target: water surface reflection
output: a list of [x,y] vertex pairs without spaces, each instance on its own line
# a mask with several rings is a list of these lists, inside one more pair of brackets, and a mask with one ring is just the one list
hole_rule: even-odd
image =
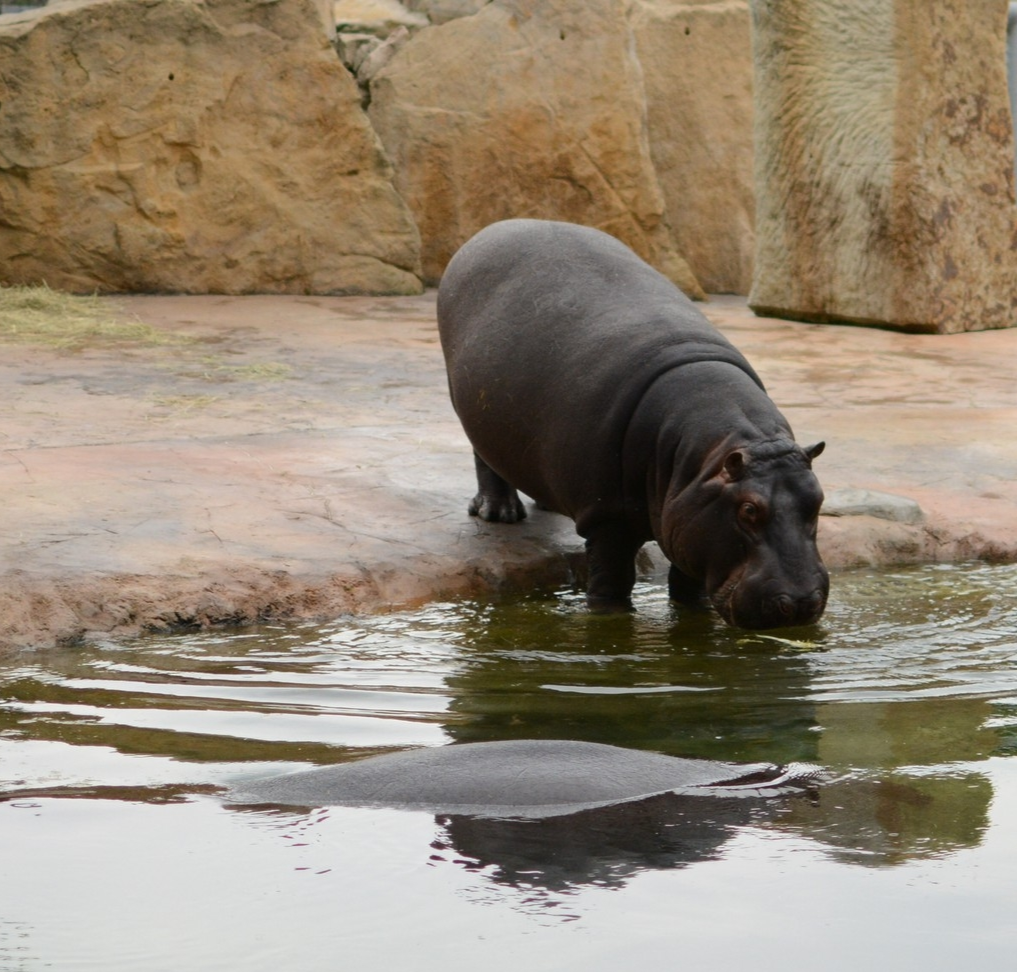
[[[591,616],[575,592],[432,605],[422,610],[313,626],[290,625],[86,646],[34,655],[0,669],[0,801],[6,821],[38,815],[38,826],[0,827],[0,858],[37,874],[12,906],[3,932],[46,925],[46,882],[74,880],[47,822],[73,817],[65,797],[91,797],[131,847],[155,839],[181,806],[187,808],[189,841],[220,867],[246,873],[237,856],[244,840],[222,840],[223,818],[264,837],[262,871],[232,892],[241,896],[289,859],[281,848],[299,845],[303,871],[359,887],[380,913],[409,907],[410,887],[449,904],[442,887],[476,903],[498,887],[519,909],[536,896],[547,906],[599,889],[624,890],[634,903],[653,872],[682,873],[706,900],[717,874],[771,855],[783,863],[808,860],[828,896],[854,893],[847,872],[932,869],[976,855],[983,873],[1014,859],[1017,786],[1011,785],[1017,740],[1017,567],[964,566],[836,574],[827,615],[813,628],[761,633],[737,632],[710,616],[671,608],[658,583],[641,584],[634,616]],[[331,808],[299,812],[225,809],[215,792],[248,779],[402,748],[510,738],[569,738],[733,762],[816,762],[836,778],[809,795],[761,799],[661,797],[551,820],[519,821]],[[77,846],[82,876],[109,871],[109,847]],[[735,885],[727,891],[747,914],[771,914],[776,906]],[[381,840],[376,856],[342,857],[360,844]],[[971,893],[984,918],[1002,903]],[[383,857],[401,877],[378,877]],[[88,936],[85,910],[77,931]]]

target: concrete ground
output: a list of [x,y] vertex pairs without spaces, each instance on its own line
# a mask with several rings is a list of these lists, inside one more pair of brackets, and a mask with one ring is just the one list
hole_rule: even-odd
[[[415,298],[133,297],[123,300],[125,311],[158,328],[170,341],[64,351],[17,343],[0,345],[0,571],[0,651],[8,652],[161,627],[287,617],[324,618],[496,587],[565,584],[580,559],[581,544],[566,519],[534,510],[522,526],[487,525],[465,514],[474,485],[470,450],[448,402],[431,293]],[[800,324],[754,317],[742,298],[716,297],[701,309],[747,354],[804,444],[825,438],[828,450],[815,464],[833,510],[851,511],[852,489],[880,491],[918,502],[921,521],[905,522],[869,503],[869,513],[821,517],[820,546],[830,567],[969,559],[1017,560],[1017,329],[948,336],[907,335],[870,329]]]

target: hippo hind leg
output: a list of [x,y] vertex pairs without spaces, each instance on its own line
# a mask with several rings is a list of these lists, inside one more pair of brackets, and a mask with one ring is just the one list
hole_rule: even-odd
[[515,523],[527,517],[526,511],[515,489],[485,463],[478,454],[474,453],[478,487],[478,493],[470,503],[468,509],[469,514],[489,522]]

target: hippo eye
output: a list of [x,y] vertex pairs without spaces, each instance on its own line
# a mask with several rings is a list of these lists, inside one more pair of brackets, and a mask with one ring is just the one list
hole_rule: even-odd
[[750,524],[755,524],[759,521],[760,512],[759,508],[755,503],[749,502],[745,502],[740,506],[739,513],[742,520]]

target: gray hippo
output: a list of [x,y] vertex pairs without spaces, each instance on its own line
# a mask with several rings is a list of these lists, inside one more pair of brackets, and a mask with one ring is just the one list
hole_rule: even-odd
[[642,800],[662,794],[736,796],[766,796],[809,788],[821,775],[821,769],[810,764],[738,764],[680,758],[590,742],[559,740],[510,740],[452,745],[399,752],[250,782],[234,789],[230,802],[314,807],[335,805],[386,807],[421,810],[442,814],[541,819]]
[[801,447],[747,360],[714,328],[682,292],[615,238],[596,230],[567,223],[513,219],[491,225],[467,242],[451,259],[438,290],[437,315],[453,404],[474,450],[479,490],[468,510],[486,521],[513,523],[526,515],[516,490],[533,498],[539,506],[571,517],[586,542],[589,604],[596,609],[628,609],[635,578],[635,555],[644,543],[654,539],[670,562],[669,594],[688,603],[707,597],[727,623],[750,629],[813,623],[824,613],[829,581],[816,546],[817,518],[824,494],[810,467],[825,445]]

